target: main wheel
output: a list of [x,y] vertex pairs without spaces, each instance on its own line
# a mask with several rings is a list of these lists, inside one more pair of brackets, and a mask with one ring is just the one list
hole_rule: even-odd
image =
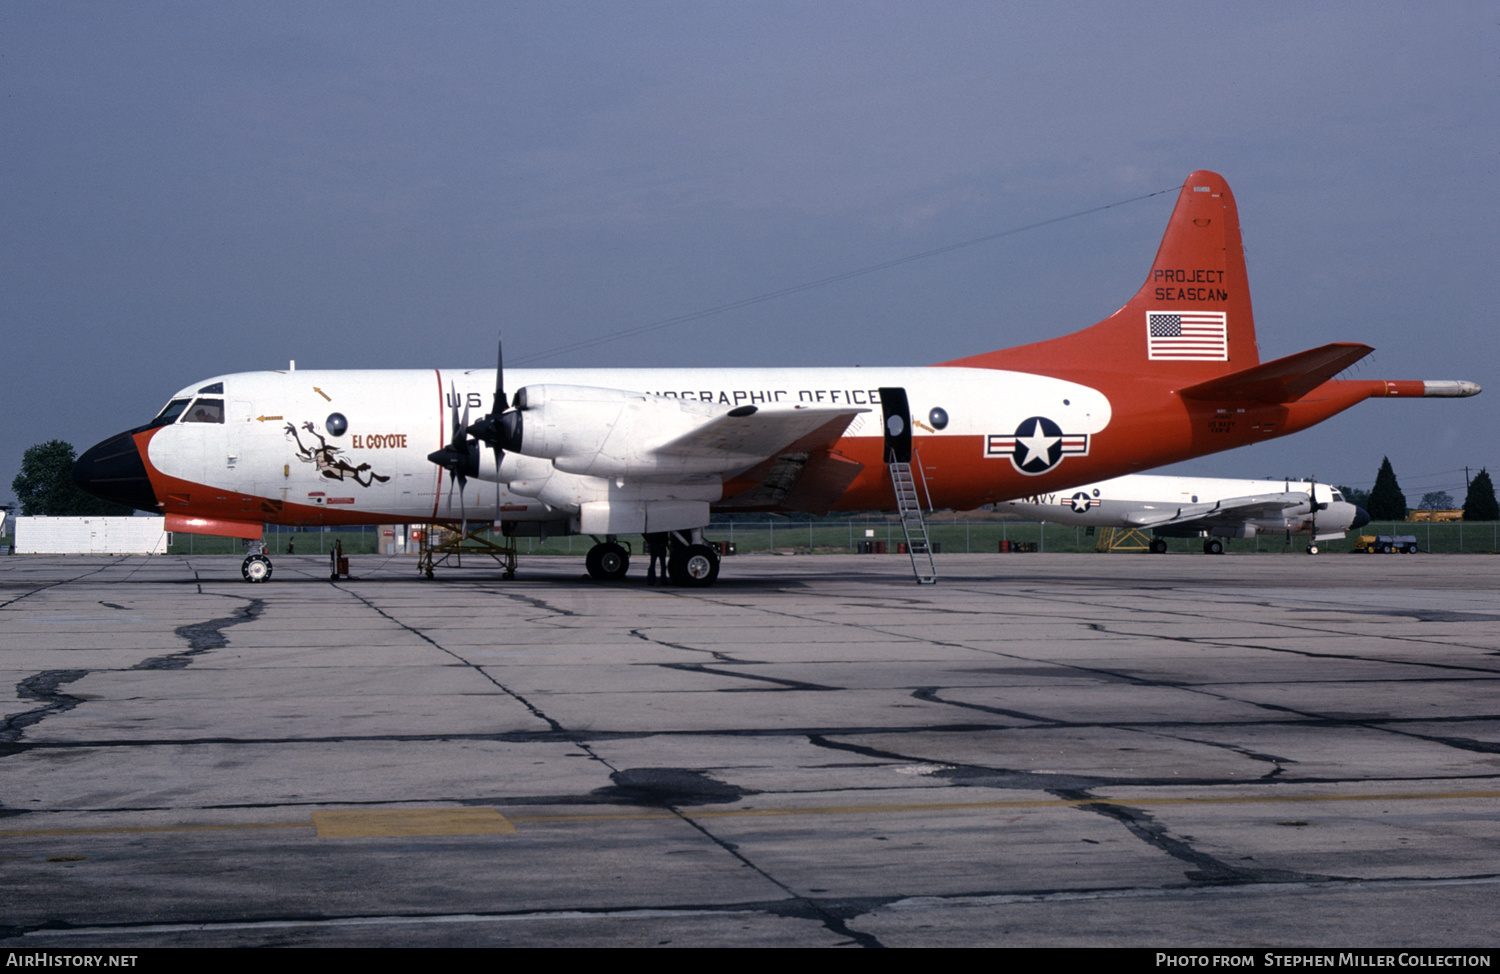
[[1167,543],[1163,538],[1155,538],[1150,543],[1149,549],[1152,554],[1166,554],[1168,546]]
[[592,578],[602,581],[612,581],[624,578],[628,570],[629,560],[628,552],[619,544],[612,542],[604,542],[591,547],[586,556],[586,569]]
[[242,564],[242,575],[245,581],[253,583],[261,583],[269,580],[272,574],[272,565],[270,559],[262,554],[254,554],[246,557]]
[[703,587],[713,584],[719,572],[719,560],[717,554],[708,545],[694,544],[673,550],[668,562],[668,572],[674,584],[680,586]]
[[1309,544],[1307,547],[1307,553],[1312,555],[1316,555],[1319,550],[1318,546],[1315,544]]
[[1204,541],[1204,552],[1209,554],[1219,555],[1224,553],[1224,547],[1222,542],[1214,538]]

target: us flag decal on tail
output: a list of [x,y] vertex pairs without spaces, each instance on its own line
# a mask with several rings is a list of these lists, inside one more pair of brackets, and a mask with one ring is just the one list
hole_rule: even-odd
[[1227,315],[1223,312],[1189,311],[1148,311],[1146,315],[1148,347],[1148,358],[1152,360],[1202,360],[1227,361]]

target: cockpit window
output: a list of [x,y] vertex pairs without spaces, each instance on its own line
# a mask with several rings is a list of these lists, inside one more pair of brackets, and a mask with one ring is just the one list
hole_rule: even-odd
[[215,394],[222,395],[224,391],[222,382],[217,382],[204,386],[198,390],[198,394]]
[[198,398],[180,421],[186,423],[224,423],[223,399]]
[[1342,493],[1334,490],[1332,493],[1333,500],[1339,502],[1343,502],[1344,499]]
[[186,408],[191,400],[183,398],[171,400],[148,426],[152,428],[174,423]]

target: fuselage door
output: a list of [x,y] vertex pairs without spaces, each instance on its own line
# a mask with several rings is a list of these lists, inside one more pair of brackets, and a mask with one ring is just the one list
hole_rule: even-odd
[[911,419],[907,394],[903,387],[881,387],[879,391],[884,421],[884,462],[910,463],[912,451]]

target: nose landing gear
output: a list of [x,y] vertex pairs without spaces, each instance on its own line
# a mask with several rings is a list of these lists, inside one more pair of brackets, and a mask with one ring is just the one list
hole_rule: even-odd
[[265,545],[263,541],[251,541],[249,553],[242,563],[242,577],[246,582],[255,583],[262,583],[270,580],[273,570],[270,558],[264,553]]
[[272,575],[273,567],[269,558],[263,554],[253,554],[246,557],[242,564],[242,576],[246,582],[259,583],[268,581]]

